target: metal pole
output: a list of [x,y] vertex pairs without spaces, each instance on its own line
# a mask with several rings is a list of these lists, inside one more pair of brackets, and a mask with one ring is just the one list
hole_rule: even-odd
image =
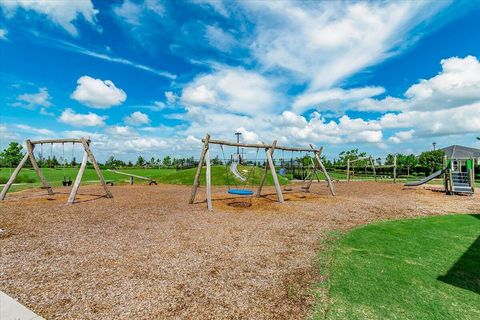
[[[235,134],[237,138],[237,144],[240,143],[240,135],[243,133],[239,132],[236,132]],[[237,146],[237,154],[241,154],[239,152],[239,146]]]

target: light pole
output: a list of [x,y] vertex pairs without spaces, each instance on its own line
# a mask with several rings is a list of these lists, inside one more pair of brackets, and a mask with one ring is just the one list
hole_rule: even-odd
[[[242,133],[240,132],[236,132],[235,134],[237,138],[237,143],[241,142],[240,141],[240,137]],[[239,146],[237,146],[237,154],[239,154]]]
[[438,143],[434,142],[432,143],[433,147],[433,151],[436,151],[436,144]]

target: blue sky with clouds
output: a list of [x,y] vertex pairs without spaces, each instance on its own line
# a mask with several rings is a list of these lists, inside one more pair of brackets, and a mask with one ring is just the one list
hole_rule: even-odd
[[41,138],[90,136],[100,160],[111,154],[123,159],[132,159],[140,154],[150,157],[198,155],[200,139],[208,132],[218,139],[233,139],[235,130],[242,132],[244,141],[252,142],[277,140],[285,145],[324,145],[327,156],[333,158],[342,150],[357,147],[379,157],[392,152],[418,152],[429,148],[434,140],[439,145],[461,144],[480,147],[475,138],[480,132],[480,45],[479,36],[480,2],[455,1],[395,1],[347,2],[245,1],[237,2],[216,0],[168,1],[157,0],[75,1],[0,0],[0,142],[2,148],[10,141]]

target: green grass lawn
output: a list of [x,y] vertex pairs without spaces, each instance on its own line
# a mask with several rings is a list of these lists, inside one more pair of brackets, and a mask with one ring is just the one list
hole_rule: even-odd
[[[196,172],[196,168],[182,170],[170,169],[147,169],[125,168],[118,171],[147,177],[154,179],[160,183],[189,185],[193,184],[193,180]],[[229,171],[223,166],[212,166],[212,185],[246,185],[251,186],[253,180],[254,185],[258,185],[260,180],[263,168],[256,167],[252,173],[253,167],[249,167],[239,166],[239,170],[244,176],[249,178],[249,181],[245,183],[234,179]],[[54,186],[61,186],[65,175],[67,179],[75,180],[79,168],[42,168],[42,171],[47,180]],[[40,186],[39,180],[32,168],[23,168],[16,182],[26,184],[12,187],[10,191],[16,191],[28,188]],[[128,183],[128,177],[110,172],[106,170],[102,170],[105,179],[110,180],[117,184]],[[82,179],[82,183],[98,183],[98,178],[93,168],[87,168]],[[11,170],[8,168],[0,168],[0,181],[4,182],[8,180]],[[272,175],[267,174],[266,185],[273,185]],[[205,186],[205,169],[204,167],[201,178],[201,184]],[[287,184],[289,180],[279,176],[279,180],[281,184]],[[136,180],[136,183],[147,183],[142,180]]]
[[334,246],[330,256],[332,263],[328,282],[330,286],[329,299],[318,302],[315,319],[322,319],[328,305],[327,319],[480,319],[480,215],[450,215],[377,223],[356,229],[342,237]]

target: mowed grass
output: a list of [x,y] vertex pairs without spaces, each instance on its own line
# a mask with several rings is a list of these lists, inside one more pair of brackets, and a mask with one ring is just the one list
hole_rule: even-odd
[[[182,170],[159,168],[161,169],[127,168],[117,170],[125,173],[129,173],[154,179],[159,183],[187,185],[193,184],[196,168]],[[226,170],[225,166],[211,166],[212,185],[236,185],[241,186],[245,185],[250,186],[259,184],[263,169],[259,167],[243,166],[239,166],[239,172],[243,175],[248,178],[248,182],[241,182],[234,178],[229,170]],[[47,180],[54,186],[61,186],[65,175],[67,181],[70,177],[74,181],[78,172],[78,168],[42,168],[42,171]],[[35,171],[31,168],[22,168],[17,182],[22,184],[11,188],[11,191],[16,191],[28,188],[41,186]],[[102,169],[102,174],[106,180],[112,181],[116,184],[121,184],[128,183],[129,177]],[[87,168],[82,179],[82,183],[98,183],[99,181],[94,168]],[[10,172],[14,169],[6,168],[0,168],[0,181],[6,182],[10,176]],[[266,185],[273,185],[273,180],[271,174],[267,174]],[[201,176],[201,184],[205,186],[205,166]],[[279,180],[281,184],[287,184],[289,180],[279,176]],[[146,183],[146,181],[135,179],[135,183]]]
[[[480,319],[480,215],[451,215],[378,223],[356,229],[341,238],[333,250],[330,283],[329,305],[327,319]],[[316,309],[325,311],[325,301],[320,301]],[[322,311],[318,311],[315,319],[323,319]]]

